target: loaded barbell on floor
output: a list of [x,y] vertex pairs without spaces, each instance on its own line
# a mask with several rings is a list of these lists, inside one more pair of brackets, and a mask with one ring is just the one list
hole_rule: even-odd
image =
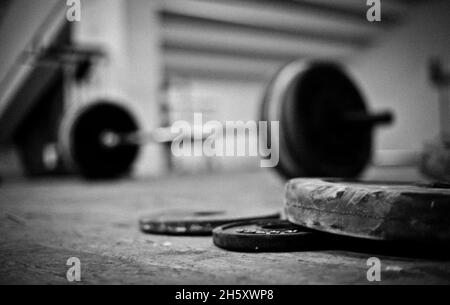
[[384,112],[377,114],[370,114],[363,97],[356,85],[339,65],[333,63],[323,62],[296,61],[283,67],[270,82],[263,100],[261,111],[261,120],[280,122],[279,140],[280,150],[280,161],[277,167],[278,172],[285,178],[304,177],[357,177],[371,161],[372,153],[372,137],[374,128],[378,125],[392,123],[393,115],[389,112]]
[[141,146],[152,143],[170,143],[176,138],[187,138],[204,139],[210,134],[193,129],[191,133],[173,133],[170,127],[162,127],[149,131],[140,130],[138,122],[132,114],[125,106],[111,101],[98,101],[82,107],[73,112],[69,112],[62,121],[59,135],[63,159],[68,166],[86,178],[93,179],[111,179],[120,177],[125,175],[130,171],[138,156]]
[[[392,122],[392,115],[387,112],[379,114],[369,114],[363,98],[356,86],[339,65],[328,63],[310,63],[302,61],[292,63],[283,68],[270,83],[262,107],[261,121],[280,121],[279,146],[280,162],[276,169],[286,178],[306,176],[353,177],[358,176],[370,161],[372,150],[372,131],[377,124],[386,124]],[[170,127],[158,128],[149,132],[142,132],[132,114],[123,106],[105,101],[101,101],[81,108],[69,114],[63,120],[60,135],[60,139],[64,160],[85,177],[90,178],[114,178],[122,176],[130,171],[138,155],[141,145],[148,143],[169,143],[177,136],[172,133]],[[202,134],[201,139],[208,135]]]

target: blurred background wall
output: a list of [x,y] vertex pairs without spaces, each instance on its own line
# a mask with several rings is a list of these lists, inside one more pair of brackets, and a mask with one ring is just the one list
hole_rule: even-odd
[[438,109],[440,94],[430,81],[429,72],[429,62],[431,58],[436,57],[447,63],[450,61],[450,1],[423,1],[407,10],[404,21],[387,33],[381,36],[374,42],[373,46],[349,62],[349,67],[369,100],[372,106],[378,108],[390,108],[396,113],[396,122],[394,126],[383,129],[378,134],[378,148],[386,150],[400,150],[418,151],[422,149],[424,141],[436,138],[439,133],[439,116]]
[[[382,0],[382,22],[369,23],[366,19],[366,1],[296,0],[168,0],[164,1],[124,0],[81,0],[82,9],[81,22],[68,23],[65,17],[67,8],[65,1],[51,0],[2,0],[0,8],[0,172],[4,175],[21,173],[21,168],[16,147],[31,128],[31,116],[41,118],[52,112],[56,124],[71,108],[105,98],[125,104],[136,115],[144,129],[151,129],[177,119],[192,120],[192,112],[203,112],[208,119],[225,120],[257,120],[261,101],[268,82],[283,65],[295,59],[324,59],[338,61],[347,66],[367,97],[371,108],[386,108],[394,110],[397,118],[396,124],[379,132],[377,139],[377,151],[419,151],[423,142],[438,135],[438,97],[436,89],[429,84],[427,66],[431,56],[440,56],[447,61],[450,54],[448,16],[450,9],[448,0],[414,1]],[[31,64],[34,53],[56,43],[104,50],[107,55],[97,62],[89,78],[79,82],[72,82],[67,71],[54,66]],[[249,170],[259,165],[254,158],[215,158],[179,158],[173,161],[175,172],[198,172],[214,170]],[[136,175],[157,175],[169,172],[166,159],[170,157],[161,145],[154,144],[145,148],[136,167]],[[46,145],[32,154],[39,160],[46,149]],[[44,109],[49,100],[55,100],[54,107],[40,112],[35,109]],[[50,144],[57,134],[51,132],[43,136]]]

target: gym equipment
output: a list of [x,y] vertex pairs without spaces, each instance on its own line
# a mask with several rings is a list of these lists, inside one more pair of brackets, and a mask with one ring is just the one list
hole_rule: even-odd
[[200,139],[205,139],[209,134],[193,129],[192,134],[173,134],[170,127],[160,127],[148,132],[141,131],[133,115],[122,105],[108,101],[99,101],[79,108],[75,111],[68,112],[62,121],[59,136],[59,140],[63,158],[69,167],[89,179],[112,179],[121,177],[129,173],[138,156],[141,146],[150,143],[170,143],[177,137]]
[[319,232],[314,232],[306,228],[297,226],[287,221],[281,220],[258,220],[260,221],[241,222],[224,225],[213,230],[213,240],[215,245],[221,248],[234,251],[253,252],[282,252],[302,250],[312,250],[317,248],[323,246],[326,235]]
[[[280,121],[279,141],[280,145],[280,161],[277,169],[284,178],[307,177],[356,177],[361,173],[371,160],[372,150],[372,131],[376,125],[392,123],[393,115],[388,112],[373,114],[369,113],[361,93],[342,68],[333,63],[297,61],[282,68],[269,85],[264,98],[262,106],[261,119],[265,121]],[[266,140],[270,140],[270,132]]]
[[[361,94],[354,84],[338,65],[330,63],[310,63],[302,61],[287,65],[274,79],[270,85],[262,105],[261,119],[265,121],[280,121],[280,162],[277,169],[286,178],[303,176],[352,177],[359,175],[371,159],[372,147],[372,129],[379,124],[386,124],[392,122],[392,115],[387,112],[376,114],[369,114]],[[137,156],[140,146],[150,142],[163,143],[171,142],[177,135],[170,133],[170,127],[157,129],[149,132],[141,132],[134,118],[124,107],[103,101],[82,108],[64,120],[61,135],[64,157],[83,175],[88,178],[116,178],[128,173]],[[201,134],[194,137],[204,139],[208,134]],[[182,136],[194,138],[191,134]]]
[[281,214],[271,211],[254,209],[249,211],[229,212],[231,211],[204,211],[182,210],[170,210],[152,214],[140,219],[139,224],[141,231],[145,233],[156,234],[173,235],[194,236],[199,235],[203,236],[211,234],[214,228],[225,224],[240,221],[249,221],[265,219],[279,219]]
[[70,167],[76,170],[86,178],[95,179],[116,178],[127,174],[130,170],[138,155],[140,148],[138,145],[107,145],[102,140],[103,135],[109,132],[118,134],[127,133],[134,133],[138,131],[138,125],[134,117],[123,107],[106,101],[103,101],[80,108],[73,112],[68,112],[67,116],[63,118],[59,136],[60,140],[63,158]]
[[375,182],[349,181],[334,179],[294,179],[287,184],[285,196],[285,210],[287,219],[293,223],[313,229],[336,234],[375,240],[427,242],[448,242],[450,238],[450,184],[417,184],[393,182]]

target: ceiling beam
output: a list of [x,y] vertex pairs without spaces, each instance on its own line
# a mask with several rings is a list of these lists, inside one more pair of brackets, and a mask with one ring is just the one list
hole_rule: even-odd
[[250,2],[238,2],[224,3],[215,1],[209,2],[204,1],[168,0],[162,4],[161,15],[163,20],[169,20],[173,19],[184,20],[188,23],[200,22],[207,23],[206,26],[213,23],[217,25],[227,26],[232,30],[237,30],[242,27],[282,34],[289,34],[294,36],[310,38],[361,45],[366,45],[370,37],[383,31],[383,27],[373,25],[365,20],[361,21],[348,20],[344,18],[323,13],[311,12],[307,10],[293,10],[289,8],[275,8],[263,4]]
[[202,50],[214,50],[232,52],[241,52],[245,54],[249,54],[253,53],[262,56],[273,57],[273,56],[294,58],[298,57],[325,58],[337,58],[348,57],[360,50],[360,48],[350,45],[344,44],[336,44],[328,42],[319,42],[314,39],[299,39],[290,35],[279,35],[268,33],[263,33],[250,29],[242,29],[238,31],[231,32],[226,28],[219,26],[206,26],[198,24],[187,24],[184,22],[169,22],[164,25],[162,29],[162,45],[180,48],[188,48]]

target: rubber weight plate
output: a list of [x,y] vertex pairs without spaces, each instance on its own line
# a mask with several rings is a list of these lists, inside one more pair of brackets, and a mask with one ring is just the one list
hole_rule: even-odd
[[[263,101],[261,116],[263,120],[280,122],[280,161],[277,169],[285,178],[292,178],[301,176],[316,177],[356,177],[362,172],[371,159],[373,124],[350,122],[353,113],[359,116],[369,115],[363,98],[359,90],[341,67],[333,63],[296,61],[283,68],[276,76],[269,85]],[[269,133],[267,141],[271,138]]]
[[377,240],[396,241],[400,240],[420,242],[450,241],[450,190],[447,185],[436,185],[404,183],[343,181],[322,179],[294,179],[287,184],[285,196],[285,205],[286,217],[293,223],[313,229],[335,234]]
[[214,228],[225,224],[240,221],[248,221],[260,219],[280,219],[280,213],[266,210],[255,210],[234,212],[220,211],[203,211],[181,210],[172,210],[152,214],[141,218],[139,222],[141,231],[145,233],[172,235],[211,235]]
[[234,251],[249,252],[282,252],[304,250],[312,250],[320,247],[323,241],[325,235],[293,224],[284,220],[256,220],[258,221],[232,223],[214,229],[213,234],[213,240],[215,245],[221,248]]
[[113,132],[119,134],[126,134],[138,131],[138,125],[134,118],[126,108],[114,103],[102,101],[83,107],[67,118],[63,125],[63,137],[62,141],[65,145],[65,154],[69,156],[70,162],[73,166],[79,172],[85,177],[91,179],[111,179],[120,177],[129,173],[138,155],[140,149],[138,145],[129,144],[125,145],[119,145],[111,147],[105,146],[101,139],[102,135],[106,132]]

